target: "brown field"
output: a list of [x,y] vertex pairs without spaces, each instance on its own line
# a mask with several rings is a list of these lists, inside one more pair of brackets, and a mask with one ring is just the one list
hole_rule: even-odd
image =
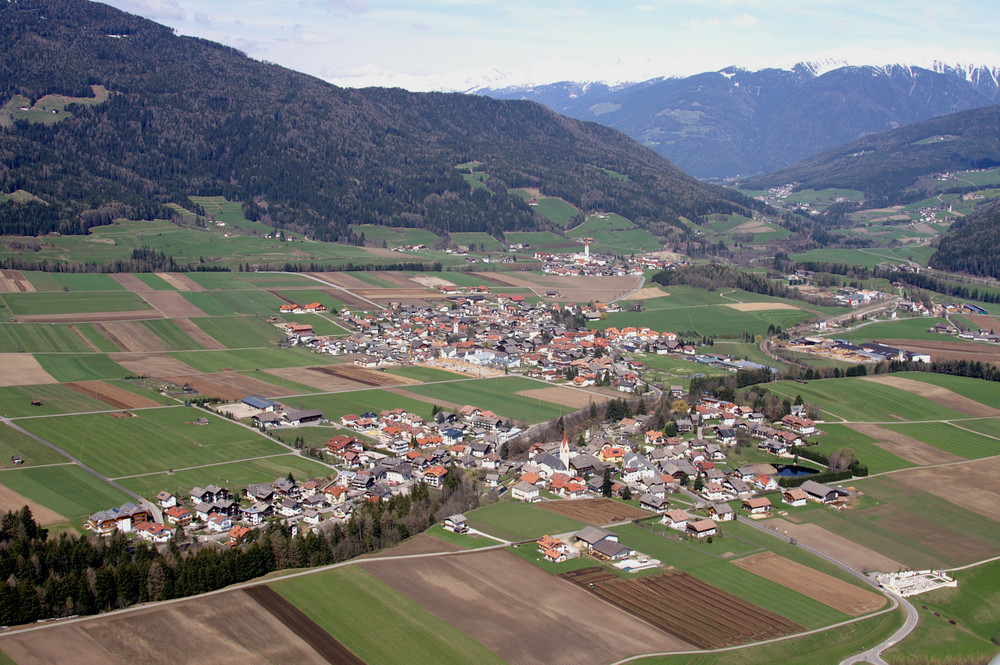
[[348,289],[360,288],[365,289],[372,288],[372,285],[352,275],[342,272],[315,272],[306,274],[317,278],[330,284]]
[[0,293],[36,292],[36,290],[27,278],[18,270],[0,270]]
[[858,571],[872,570],[877,571],[895,571],[904,567],[902,564],[869,548],[863,546],[814,524],[797,524],[781,519],[770,519],[759,523],[766,527],[786,534],[817,550],[841,561]]
[[544,501],[536,505],[542,508],[573,519],[595,525],[602,525],[640,518],[646,518],[651,516],[650,512],[607,498],[557,501]]
[[411,284],[410,288],[382,289],[371,287],[367,289],[353,289],[352,291],[356,296],[370,300],[380,301],[403,301],[407,302],[414,301],[422,302],[428,300],[442,300],[446,297],[441,293],[437,291],[423,288],[417,288]]
[[1000,330],[1000,319],[989,315],[973,314],[962,314],[963,317],[967,319],[975,325],[984,330]]
[[765,223],[758,220],[751,220],[740,225],[732,229],[731,233],[764,233],[772,231],[773,229]]
[[175,375],[194,374],[199,373],[197,369],[172,357],[166,353],[112,353],[107,356],[114,362],[124,367],[136,375],[162,377]]
[[179,273],[154,273],[159,277],[179,291],[202,291],[206,289],[186,275]]
[[932,341],[900,339],[880,339],[879,342],[890,346],[903,348],[911,352],[930,354],[932,360],[958,360],[981,361],[987,363],[1000,364],[1000,346],[986,343],[951,341]]
[[[11,511],[16,512],[25,506],[28,506],[36,522],[43,526],[67,521],[66,517],[34,501],[5,486],[0,483],[0,513]],[[4,478],[0,473],[0,482]],[[15,474],[18,471],[10,471]]]
[[916,439],[876,425],[862,424],[847,424],[849,428],[876,439],[875,443],[878,447],[906,460],[918,465],[927,465],[961,461],[963,458],[939,449]]
[[63,385],[83,394],[97,399],[119,409],[127,409],[162,406],[159,402],[136,394],[122,387],[100,381],[91,381],[63,383]]
[[512,664],[577,665],[581,663],[608,663],[636,653],[690,649],[690,644],[657,629],[627,613],[602,601],[591,593],[549,574],[508,552],[492,550],[474,554],[408,560],[370,561],[359,564],[366,570],[401,592],[426,610],[469,635]]
[[[378,275],[380,279],[393,284],[401,288],[413,288],[416,286],[408,274],[399,273],[388,271],[380,271]],[[364,288],[371,289],[375,289],[379,288],[366,283]]]
[[577,389],[556,386],[552,387],[535,389],[515,392],[519,395],[577,409],[587,408],[591,403],[602,404],[610,399],[607,395],[587,392]]
[[787,303],[767,302],[754,302],[752,303],[733,303],[726,306],[738,311],[747,312],[778,310],[788,310],[801,309],[796,306]]
[[203,348],[208,349],[226,349],[227,347],[216,340],[197,326],[195,323],[186,318],[178,318],[173,320],[177,326]]
[[129,352],[140,352],[163,351],[167,350],[167,344],[150,330],[139,323],[131,321],[93,323],[94,328],[103,336],[113,343],[119,350]]
[[271,665],[275,663],[300,663],[304,665],[328,665],[329,661],[244,591],[234,591],[185,601],[97,617],[76,623],[57,625],[34,631],[13,631],[0,637],[0,649],[19,665],[36,665],[71,662],[77,665],[147,665],[161,663],[199,663],[210,662],[214,665]]
[[[598,301],[607,302],[638,286],[640,277],[636,276],[562,276],[529,274],[485,273],[494,280],[511,287],[530,288],[536,295],[543,296],[547,290],[557,290],[561,295],[557,300],[584,302]],[[657,296],[662,296],[663,292],[658,292]],[[471,273],[480,276],[484,273]]]
[[764,552],[732,561],[737,566],[746,570],[817,600],[851,616],[857,617],[877,610],[885,605],[886,599],[877,594],[785,558],[772,552]]
[[454,552],[463,551],[464,548],[457,544],[440,540],[424,532],[407,539],[394,547],[358,556],[359,559],[393,556],[423,554],[442,552]]
[[625,300],[642,300],[668,296],[671,294],[659,287],[645,287],[622,299]]
[[68,324],[68,329],[72,331],[91,351],[96,353],[100,353],[100,349],[88,338],[73,324]]
[[411,281],[423,287],[436,290],[439,286],[455,286],[452,282],[437,277],[429,276],[424,276],[418,275],[410,278]]
[[967,415],[976,417],[985,416],[1000,416],[1000,410],[981,403],[942,387],[916,380],[889,375],[879,375],[875,376],[863,377],[867,380],[873,381],[894,387],[927,399]]
[[287,628],[311,647],[329,663],[335,663],[339,665],[365,665],[363,661],[305,614],[282,596],[269,587],[261,585],[245,589],[245,593],[276,618]]
[[31,354],[17,353],[5,353],[0,355],[0,367],[3,367],[3,372],[0,372],[0,386],[32,385],[58,383],[56,379],[47,373]]
[[181,386],[189,384],[200,394],[210,397],[214,397],[227,401],[236,401],[249,395],[266,396],[277,396],[291,393],[286,390],[267,382],[230,370],[207,374],[194,374],[158,377],[165,381]]
[[376,256],[394,259],[400,262],[410,262],[414,260],[414,258],[412,254],[405,252],[398,252],[387,248],[369,247],[365,247],[364,250]]
[[921,491],[927,492],[995,521],[1000,521],[1000,484],[996,481],[1000,473],[1000,457],[924,469],[912,469],[893,473],[891,478]]
[[160,312],[154,309],[145,310],[109,312],[70,313],[17,316],[17,320],[21,322],[46,323],[108,322],[143,320],[166,318]]
[[267,370],[270,374],[315,387],[320,390],[332,392],[364,388],[394,386],[419,383],[419,381],[349,364],[337,364],[300,368],[282,368]]
[[151,291],[143,293],[143,298],[153,307],[162,313],[166,318],[195,318],[208,316],[205,312],[185,299],[179,291]]
[[263,370],[267,373],[277,377],[313,387],[320,392],[339,392],[362,389],[369,386],[364,384],[320,371],[316,368],[304,367],[306,368],[278,368]]
[[663,630],[684,639],[701,648],[718,648],[763,640],[790,634],[804,630],[802,626],[703,582],[683,572],[674,572],[645,577],[623,578],[596,567],[566,572],[561,576],[586,589],[613,604]]
[[111,278],[130,291],[138,293],[147,293],[155,290],[133,274],[123,273],[112,273]]
[[938,231],[937,231],[931,227],[926,223],[921,222],[913,225],[914,230],[918,231],[918,232],[930,235],[938,235]]

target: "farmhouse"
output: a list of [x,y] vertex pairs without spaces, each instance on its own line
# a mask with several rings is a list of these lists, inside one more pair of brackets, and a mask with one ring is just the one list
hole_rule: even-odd
[[444,529],[458,533],[466,533],[470,530],[466,522],[466,517],[460,513],[445,518],[442,525]]
[[743,508],[753,515],[768,513],[771,511],[772,505],[769,499],[765,497],[754,497],[743,501]]
[[697,521],[688,523],[686,529],[688,534],[700,539],[705,537],[714,536],[717,532],[717,525],[712,519],[704,519]]
[[247,396],[242,399],[241,403],[264,412],[273,412],[282,405],[279,404],[271,400],[257,396]]
[[514,500],[529,502],[535,502],[540,500],[540,491],[538,487],[523,480],[521,480],[511,488],[511,494]]
[[687,513],[682,510],[668,510],[662,516],[661,523],[673,529],[680,530],[686,530],[689,519],[690,519]]
[[146,521],[138,523],[135,527],[135,530],[140,537],[154,543],[164,543],[169,541],[173,534],[171,529],[161,524]]
[[180,526],[187,526],[191,524],[193,520],[193,515],[191,511],[185,508],[178,506],[174,506],[164,511],[165,518],[168,523]]
[[808,495],[809,499],[821,503],[829,503],[835,501],[839,498],[839,493],[828,485],[822,484],[811,480],[807,480],[799,487]]
[[786,489],[783,493],[782,498],[783,502],[794,507],[800,507],[806,505],[809,495],[799,487]]

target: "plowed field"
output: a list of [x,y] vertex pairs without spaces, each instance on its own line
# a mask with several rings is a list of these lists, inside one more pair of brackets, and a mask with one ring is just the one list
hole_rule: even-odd
[[183,318],[179,318],[174,320],[177,326],[186,334],[201,346],[206,349],[225,349],[226,347],[205,332],[189,319]]
[[776,530],[794,538],[817,550],[843,562],[858,571],[895,571],[905,568],[902,564],[882,554],[814,524],[797,524],[781,519],[772,519],[761,523],[766,527]]
[[920,341],[904,339],[880,339],[879,342],[890,346],[903,348],[914,353],[923,353],[930,354],[932,360],[960,360],[979,361],[996,364],[1000,362],[1000,346],[986,343],[947,341]]
[[36,522],[41,526],[67,521],[66,517],[38,503],[3,485],[0,485],[0,513],[5,513],[9,511],[18,512],[23,506],[28,506]]
[[28,385],[58,383],[56,379],[47,373],[31,354],[19,353],[0,354],[0,366],[3,370],[0,374],[0,386]]
[[126,368],[135,375],[150,376],[161,378],[169,376],[192,374],[199,373],[195,368],[172,357],[165,353],[123,353],[117,354],[111,353],[108,357],[116,363]]
[[40,323],[67,323],[124,321],[158,319],[164,318],[163,314],[153,308],[146,310],[105,312],[73,313],[22,315],[17,317],[17,321]]
[[154,273],[159,277],[175,288],[180,291],[202,291],[206,289],[186,275],[178,273]]
[[14,293],[21,292],[35,292],[36,290],[32,284],[28,281],[20,271],[16,270],[0,270],[0,292]]
[[737,566],[788,588],[792,589],[852,616],[860,616],[880,609],[886,602],[882,596],[785,558],[772,552],[764,552],[732,561]]
[[164,380],[179,386],[190,384],[199,394],[228,401],[235,401],[250,395],[263,396],[277,396],[290,393],[277,386],[233,371],[224,371],[208,374],[198,374],[167,376],[158,377]]
[[187,300],[179,291],[151,291],[143,293],[143,299],[168,318],[196,318],[208,316],[204,311]]
[[104,402],[116,408],[125,409],[161,406],[158,402],[134,393],[124,388],[100,381],[78,382],[64,383],[64,385],[76,391]]
[[520,391],[516,394],[576,409],[586,408],[592,403],[598,405],[602,404],[611,398],[602,394],[586,392],[582,390],[556,386],[551,387]]
[[718,648],[763,640],[790,634],[804,630],[802,626],[752,604],[684,573],[678,572],[639,578],[623,578],[595,567],[565,573],[561,576],[588,590],[618,607],[670,633],[705,649]]
[[463,631],[512,664],[578,665],[582,663],[608,663],[636,653],[690,649],[690,643],[662,632],[623,611],[505,551],[485,551],[469,555],[365,562],[359,565],[392,586],[431,613]]
[[120,351],[134,352],[165,351],[168,347],[164,341],[147,328],[134,321],[120,321],[114,322],[93,323],[93,327],[103,336],[113,343]]
[[593,525],[601,525],[635,519],[649,517],[650,513],[644,510],[607,498],[587,499],[556,501],[542,501],[538,506],[555,513]]

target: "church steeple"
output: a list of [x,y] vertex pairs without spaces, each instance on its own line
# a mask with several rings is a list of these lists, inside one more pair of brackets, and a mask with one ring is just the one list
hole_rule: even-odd
[[564,427],[564,433],[560,448],[559,457],[566,469],[569,470],[570,455],[570,451],[567,433],[565,426]]

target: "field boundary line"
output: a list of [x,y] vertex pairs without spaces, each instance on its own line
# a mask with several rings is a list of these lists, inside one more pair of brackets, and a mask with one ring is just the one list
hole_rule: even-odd
[[153,476],[172,472],[174,473],[205,468],[233,463],[238,463],[276,457],[281,457],[296,454],[291,452],[284,452],[269,455],[218,462],[183,468],[179,468],[115,477],[110,477],[110,479],[115,481],[134,478]]

